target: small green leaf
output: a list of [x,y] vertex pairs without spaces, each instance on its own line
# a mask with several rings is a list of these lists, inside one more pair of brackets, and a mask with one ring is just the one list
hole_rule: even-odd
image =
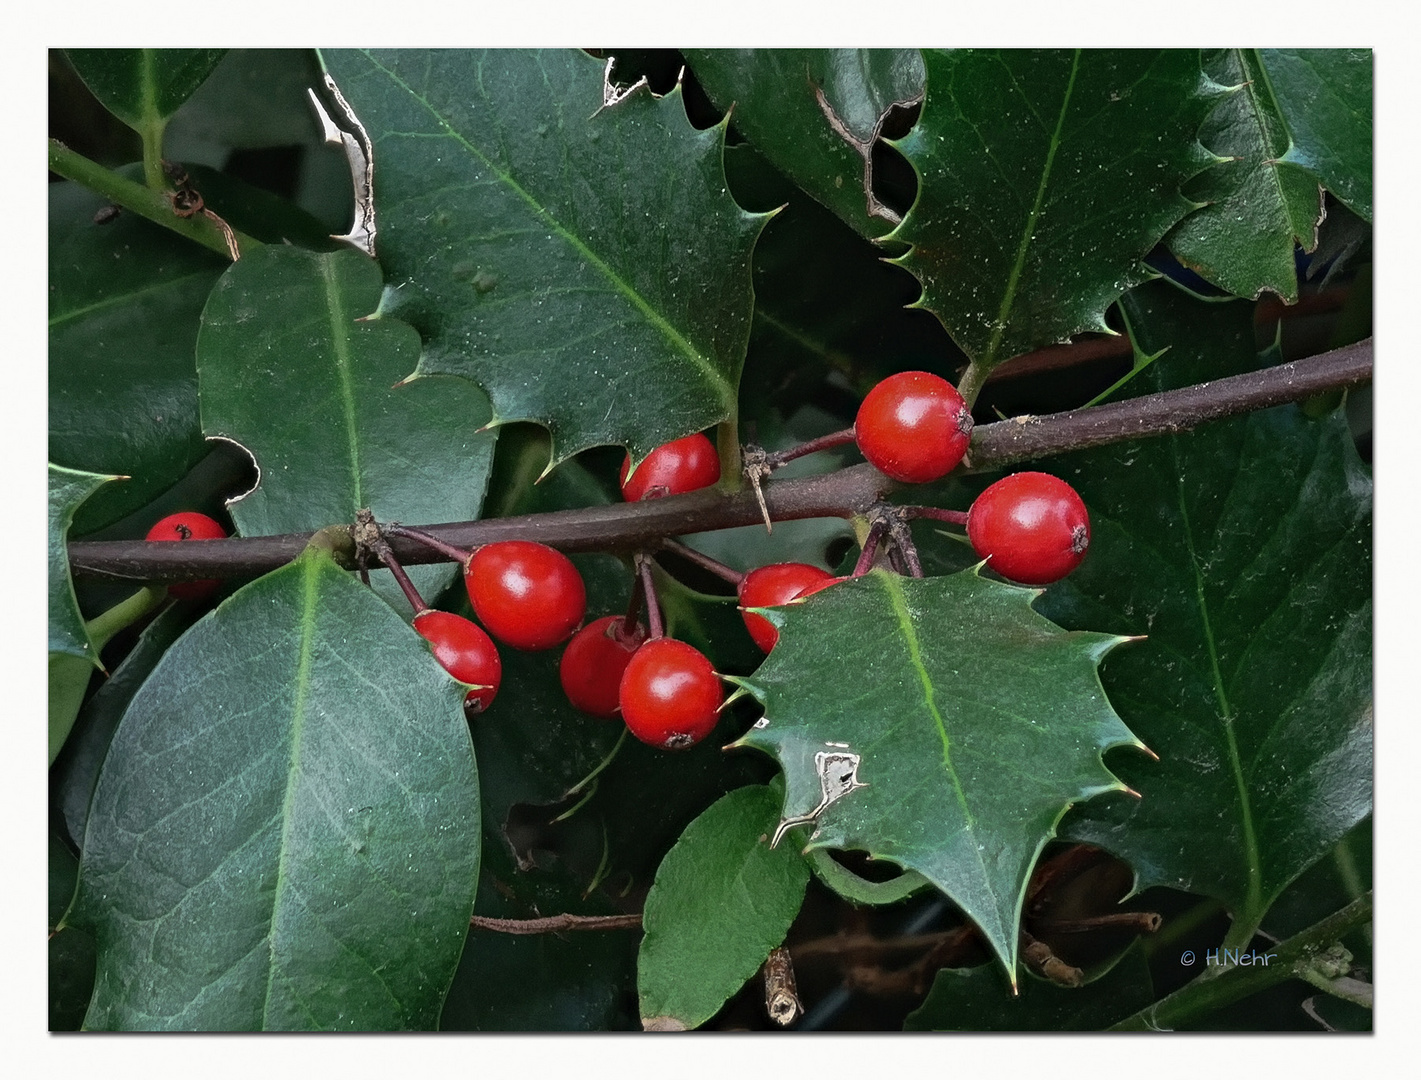
[[133,699],[111,744],[90,810],[74,920],[95,932],[99,950],[97,983],[86,1027],[156,1030],[378,1030],[433,1027],[463,946],[478,874],[478,786],[460,687],[437,665],[424,642],[382,602],[320,552],[310,549],[303,557],[245,587],[198,623],[172,647]]
[[885,117],[894,105],[906,105],[922,100],[924,76],[922,57],[917,49],[690,49],[684,53],[697,79],[718,109],[731,111],[731,123],[778,169],[865,237],[880,237],[899,221],[897,214],[883,205],[872,190],[871,153]]
[[1365,220],[1372,221],[1373,126],[1372,111],[1373,88],[1372,51],[1365,49],[1270,49],[1260,52],[1272,92],[1287,124],[1291,142],[1282,160],[1310,170],[1323,185]]
[[603,109],[602,64],[579,51],[398,51],[323,53],[326,63],[373,140],[379,253],[390,281],[399,283],[388,310],[418,327],[425,344],[419,374],[450,373],[473,379],[489,393],[496,423],[530,419],[550,428],[555,463],[593,444],[626,444],[638,460],[666,441],[731,419],[750,326],[750,252],[766,217],[741,211],[727,191],[721,156],[725,129],[693,130],[677,91],[659,100],[643,89]]
[[1194,136],[1212,101],[1195,50],[1088,50],[1018,51],[963,50],[925,54],[928,87],[920,121],[898,145],[920,178],[919,198],[891,238],[914,246],[899,262],[924,284],[920,305],[932,311],[983,374],[1007,358],[1082,331],[1105,330],[1104,311],[1126,288],[1151,276],[1141,259],[1193,206],[1179,193],[1180,185],[1211,161]]
[[1186,218],[1165,239],[1177,258],[1214,285],[1241,296],[1255,298],[1267,288],[1291,303],[1297,300],[1294,244],[1311,251],[1317,244],[1317,227],[1322,215],[1321,191],[1316,179],[1297,166],[1280,161],[1288,147],[1288,133],[1256,50],[1229,49],[1206,52],[1204,66],[1212,80],[1233,90],[1209,115],[1198,135],[1205,148],[1229,160],[1205,172],[1187,191],[1192,198],[1208,204]]
[[[368,506],[379,520],[423,524],[464,520],[476,517],[489,472],[493,438],[477,430],[489,417],[487,402],[474,386],[447,377],[396,385],[413,370],[421,349],[418,336],[409,325],[387,317],[367,319],[379,307],[382,283],[378,265],[352,250],[321,255],[272,245],[245,256],[222,276],[204,312],[197,347],[204,433],[238,442],[251,451],[261,472],[258,487],[229,507],[240,533],[247,536],[300,532],[353,521],[357,510]],[[412,577],[429,600],[454,577],[458,568],[448,564],[410,568]],[[382,594],[403,607],[404,602],[387,572],[372,575]]]
[[1033,976],[1022,979],[1015,997],[995,969],[985,965],[969,969],[940,969],[923,1004],[907,1016],[904,1031],[1100,1031],[1148,1004],[1154,996],[1149,967],[1138,944],[1130,949],[1106,974],[1078,988],[1065,988]]
[[801,905],[809,874],[807,863],[793,850],[771,848],[768,841],[774,829],[780,797],[772,787],[749,786],[724,795],[691,823],[662,862],[644,908],[644,936],[638,958],[638,990],[644,1027],[692,1029],[710,1019],[729,996],[738,991],[782,941]]
[[[1371,480],[1340,414],[1312,421],[1292,405],[1140,443],[1129,443],[1058,459],[1053,468],[1079,488],[1092,519],[1092,550],[1078,571],[1046,593],[1040,608],[1061,624],[1148,635],[1148,640],[1107,660],[1102,679],[1122,715],[1160,757],[1158,762],[1121,757],[1117,770],[1143,798],[1106,797],[1083,807],[1062,826],[1064,835],[1107,848],[1133,865],[1139,889],[1159,884],[1216,897],[1229,906],[1242,929],[1253,928],[1280,892],[1370,811],[1372,756]],[[1256,366],[1252,304],[1202,304],[1163,282],[1127,296],[1132,330],[1145,350],[1170,346],[1169,355],[1130,384],[1137,394],[1191,385]]]
[[70,574],[66,540],[68,530],[79,505],[103,484],[118,477],[85,472],[51,464],[48,468],[48,572],[49,648],[50,655],[59,653],[82,659],[92,667],[99,665],[98,651],[87,630],[76,600]]
[[[1123,639],[1102,634],[1063,631],[1031,609],[1037,591],[996,583],[971,572],[917,580],[877,570],[766,615],[781,626],[780,641],[757,672],[739,681],[765,705],[765,719],[736,744],[760,748],[778,759],[786,774],[785,819],[814,815],[807,846],[855,849],[919,872],[954,900],[979,927],[1010,974],[1015,972],[1020,908],[1030,870],[1068,805],[1123,786],[1100,762],[1105,748],[1139,743],[1110,708],[1095,671],[1100,658]],[[803,845],[803,833],[786,836],[784,843]]]
[[102,104],[127,125],[141,132],[155,125],[160,127],[204,82],[225,54],[223,49],[69,49],[66,54],[82,79]]
[[75,533],[89,533],[139,509],[186,474],[207,451],[199,428],[194,347],[202,307],[226,261],[130,213],[101,226],[92,219],[107,200],[72,183],[49,184],[49,451],[51,460],[133,478],[100,492],[76,517]]

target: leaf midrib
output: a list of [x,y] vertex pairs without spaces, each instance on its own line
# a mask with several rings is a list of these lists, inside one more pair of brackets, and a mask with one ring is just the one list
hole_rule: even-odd
[[982,357],[982,364],[987,367],[994,366],[996,354],[1006,330],[1008,317],[1013,306],[1028,252],[1043,205],[1056,154],[1061,142],[1061,135],[1077,76],[1081,54],[1080,48],[1073,52],[1072,67],[1059,109],[1056,126],[1051,138],[1033,206],[1021,234],[1015,258],[991,336]]
[[532,212],[598,271],[687,359],[704,375],[730,414],[735,414],[736,390],[707,358],[602,259],[556,218],[527,190],[508,173],[500,168],[459,132],[454,129],[427,100],[391,70],[382,65],[368,50],[361,50],[371,64],[422,106],[451,139],[473,156],[508,189],[525,202]]
[[351,477],[353,510],[365,507],[361,473],[357,422],[349,337],[349,322],[339,285],[336,279],[333,257],[321,257],[320,263],[325,293],[336,373],[339,382],[340,398],[346,431]]
[[303,562],[303,591],[300,623],[301,643],[295,679],[295,695],[291,717],[291,740],[285,795],[281,812],[282,822],[276,878],[272,894],[271,915],[267,936],[268,944],[268,980],[262,1008],[262,1030],[269,1030],[269,1013],[277,970],[275,922],[288,881],[288,863],[293,825],[293,804],[300,774],[306,703],[310,687],[314,633],[314,617],[319,566],[309,555]]
[[936,704],[934,686],[923,662],[921,648],[903,592],[902,585],[897,576],[884,573],[879,575],[899,624],[899,628],[909,652],[910,660],[922,686],[925,706],[933,719],[940,738],[943,752],[943,766],[950,780],[969,829],[975,826],[975,820],[968,806],[964,790],[951,759],[951,744],[944,719]]
[[[1254,824],[1249,790],[1233,725],[1235,719],[1226,692],[1210,618],[1200,561],[1196,548],[1182,484],[1177,484],[1176,489],[1183,528],[1182,533],[1195,581],[1197,604],[1215,691],[1220,708],[1220,724],[1239,801],[1239,808],[1244,837],[1245,868],[1247,880],[1245,910],[1235,913],[1235,926],[1248,924],[1261,913],[1261,857]],[[1170,445],[1175,464],[1174,476],[1186,475],[1180,457],[1178,435],[1170,435]]]
[[145,297],[200,279],[215,276],[215,271],[195,271],[181,277],[164,280],[134,291],[124,292],[51,317],[47,327],[52,330],[72,320],[119,305],[140,300]]

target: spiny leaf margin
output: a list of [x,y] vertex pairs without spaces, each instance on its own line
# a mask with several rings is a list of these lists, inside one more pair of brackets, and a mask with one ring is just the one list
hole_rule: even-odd
[[[924,875],[972,917],[1013,979],[1017,955],[1017,928],[1030,869],[1071,804],[1125,786],[1101,762],[1104,750],[1127,745],[1144,748],[1109,706],[1096,671],[1101,658],[1128,637],[1060,629],[1030,606],[1040,591],[990,581],[975,568],[954,575],[925,579],[904,578],[880,569],[765,614],[781,628],[777,647],[752,676],[732,678],[765,706],[765,720],[732,745],[758,748],[779,760],[786,776],[785,818],[810,813],[823,797],[814,755],[835,748],[859,755],[858,779],[866,785],[824,808],[805,848],[858,849]],[[1041,795],[1024,811],[1026,768],[1044,775]],[[1010,759],[993,748],[1007,736],[1019,740]],[[1065,709],[1073,728],[1048,741]],[[1054,661],[1061,667],[1056,678],[1043,675],[1042,666]],[[854,657],[852,674],[845,673],[844,657]],[[1032,688],[1048,689],[1033,701]]]

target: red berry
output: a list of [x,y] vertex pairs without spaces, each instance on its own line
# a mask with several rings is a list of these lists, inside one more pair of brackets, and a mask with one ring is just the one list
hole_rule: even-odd
[[646,744],[669,749],[684,749],[702,740],[715,726],[722,701],[722,686],[708,659],[692,646],[677,640],[663,637],[646,642],[632,657],[622,677],[619,694],[622,715],[631,733]]
[[958,464],[967,450],[973,425],[970,411],[961,395],[948,381],[927,372],[913,371],[892,375],[879,383],[867,394],[858,411],[854,431],[859,449],[870,463],[894,480],[911,483],[929,482],[946,474]]
[[1010,580],[1029,585],[1045,585],[1063,578],[1078,566],[1086,554],[1090,535],[1088,513],[1080,497],[1069,484],[1051,475],[1038,472],[1018,472],[995,482],[979,495],[968,512],[967,535],[978,555],[989,559],[989,567]]
[[715,447],[704,434],[698,433],[665,444],[652,451],[628,481],[631,463],[630,454],[625,459],[619,475],[623,496],[626,501],[637,501],[694,491],[717,483],[720,478],[720,460]]
[[498,641],[518,649],[531,651],[550,648],[568,639],[581,622],[586,612],[586,595],[583,580],[572,562],[562,553],[539,543],[526,541],[506,541],[487,545],[476,550],[465,569],[465,582],[476,616]]
[[458,681],[480,687],[466,693],[464,704],[465,712],[482,712],[492,703],[500,685],[502,672],[501,659],[493,642],[487,633],[469,620],[448,612],[425,610],[413,619],[413,628],[430,643],[436,660]]
[[743,620],[752,638],[762,651],[770,653],[778,639],[778,629],[763,616],[742,610],[751,607],[770,607],[785,604],[799,597],[834,583],[838,580],[826,571],[808,564],[792,562],[769,565],[750,571],[741,582],[738,591]]
[[619,690],[623,674],[633,655],[646,638],[646,629],[638,623],[629,634],[625,632],[625,617],[614,615],[597,619],[576,633],[566,646],[559,664],[560,681],[569,701],[580,710],[601,718],[614,718],[620,709]]
[[[206,515],[196,512],[181,512],[163,518],[150,529],[146,536],[148,541],[175,541],[221,539],[226,537],[227,533],[221,524]],[[210,579],[180,583],[169,586],[169,595],[181,599],[203,599],[210,595],[221,583],[217,580]]]

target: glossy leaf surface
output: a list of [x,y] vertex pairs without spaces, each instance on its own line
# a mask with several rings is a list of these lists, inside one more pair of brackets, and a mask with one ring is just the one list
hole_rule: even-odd
[[[843,784],[811,824],[784,837],[784,843],[855,849],[919,872],[946,893],[976,923],[1009,973],[1015,971],[1019,910],[1030,869],[1068,805],[1122,786],[1100,761],[1105,748],[1139,744],[1109,706],[1096,673],[1097,662],[1122,639],[1104,634],[1063,631],[1031,609],[1035,591],[993,582],[969,571],[947,577],[912,579],[879,570],[816,594],[807,602],[766,611],[781,628],[778,645],[752,677],[737,680],[765,705],[766,726],[753,728],[736,745],[762,749],[778,759],[786,775],[785,818],[813,814],[833,788],[828,780],[851,772],[860,787]],[[854,770],[842,766],[847,756],[858,758]]]
[[751,312],[750,252],[765,217],[741,211],[727,192],[721,157],[724,129],[693,130],[677,92],[657,100],[643,88],[617,104],[601,109],[603,65],[579,51],[402,51],[324,53],[328,66],[373,140],[380,257],[391,285],[390,310],[418,328],[425,343],[419,374],[451,373],[471,378],[488,392],[496,421],[534,420],[551,430],[554,462],[597,444],[625,444],[638,461],[658,445],[733,417]]
[[708,1020],[758,969],[772,950],[781,943],[801,905],[810,870],[804,859],[788,844],[772,850],[768,843],[778,818],[780,794],[768,786],[749,786],[723,796],[693,821],[661,863],[644,909],[644,936],[638,958],[638,988],[643,1025],[651,1029],[693,1029]]
[[924,80],[923,61],[917,49],[690,49],[684,54],[695,76],[718,108],[731,111],[731,123],[778,169],[865,237],[881,236],[897,223],[898,215],[883,205],[872,190],[871,150],[888,112],[896,104],[906,105],[922,99]]
[[227,261],[133,214],[122,213],[108,224],[95,224],[94,216],[107,201],[73,183],[49,184],[49,452],[51,460],[70,466],[131,477],[100,492],[76,517],[75,533],[91,532],[141,507],[178,480],[207,452],[200,429],[194,349],[202,306]]
[[222,58],[226,49],[72,49],[66,51],[70,61],[97,98],[113,113],[131,127],[139,130],[161,124],[179,108],[206,79]]
[[[422,524],[476,518],[488,476],[493,437],[476,433],[490,415],[482,393],[465,381],[439,377],[395,386],[413,370],[421,349],[417,333],[405,323],[386,317],[363,321],[379,306],[382,282],[378,265],[351,250],[322,255],[271,246],[244,257],[223,275],[205,311],[197,346],[204,433],[238,442],[252,452],[261,471],[257,488],[229,507],[240,533],[248,536],[307,531],[353,520],[357,509],[369,507],[378,520]],[[445,564],[410,568],[417,587],[432,594],[452,580],[457,568]],[[406,607],[386,571],[372,574],[382,594]]]
[[1192,213],[1172,231],[1166,241],[1178,259],[1214,285],[1240,296],[1255,298],[1266,288],[1293,303],[1297,297],[1294,244],[1310,250],[1317,246],[1317,227],[1323,211],[1318,180],[1299,166],[1281,161],[1289,146],[1288,130],[1256,50],[1228,49],[1205,52],[1205,70],[1215,82],[1234,89],[1209,116],[1198,134],[1203,145],[1220,157],[1232,159],[1206,171],[1187,190],[1190,197],[1209,204]]
[[1268,80],[1288,126],[1292,142],[1283,160],[1309,169],[1332,192],[1365,220],[1372,220],[1373,106],[1372,51],[1365,49],[1273,49],[1261,51]]
[[51,767],[51,786],[70,839],[76,846],[82,846],[92,796],[110,743],[128,704],[166,651],[195,618],[194,604],[172,604],[153,619],[143,630],[133,648],[86,702],[63,749]]
[[239,591],[174,644],[131,702],[111,745],[89,812],[75,922],[94,931],[99,951],[97,982],[87,1028],[206,1030],[382,1030],[433,1026],[464,943],[477,875],[478,785],[459,686],[440,669],[421,640],[384,604],[317,550]]
[[[1063,826],[1066,836],[1108,848],[1135,867],[1139,887],[1160,884],[1217,897],[1250,926],[1289,882],[1337,842],[1371,808],[1371,481],[1340,414],[1311,421],[1292,405],[1178,434],[1058,459],[1056,468],[1080,490],[1092,515],[1092,551],[1079,570],[1044,596],[1041,609],[1062,624],[1149,635],[1147,641],[1108,659],[1102,679],[1122,715],[1158,755],[1158,762],[1122,757],[1112,764],[1143,799],[1110,796],[1083,807]],[[1161,283],[1137,291],[1125,302],[1142,349],[1171,351],[1133,382],[1135,394],[1187,385],[1255,365],[1251,305],[1236,303],[1231,318]]]
[[927,92],[920,121],[897,145],[913,164],[921,181],[918,200],[891,237],[914,245],[900,262],[924,284],[920,304],[936,314],[958,345],[984,370],[1022,352],[1089,330],[1105,330],[1104,311],[1124,290],[1150,276],[1141,259],[1192,208],[1178,188],[1210,161],[1194,136],[1211,104],[1195,50],[961,51],[925,53]]

